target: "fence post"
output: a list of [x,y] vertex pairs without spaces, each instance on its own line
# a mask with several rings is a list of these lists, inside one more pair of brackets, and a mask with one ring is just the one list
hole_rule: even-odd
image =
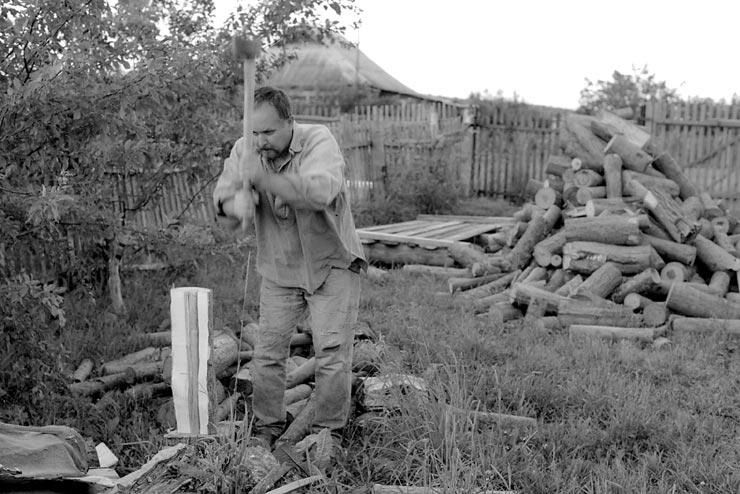
[[385,186],[387,178],[387,171],[385,162],[384,136],[380,126],[374,121],[371,130],[371,165],[373,186],[372,193],[373,199],[381,198],[385,196]]

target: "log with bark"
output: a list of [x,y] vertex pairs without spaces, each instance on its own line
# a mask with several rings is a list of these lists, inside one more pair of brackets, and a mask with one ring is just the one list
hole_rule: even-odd
[[594,242],[585,242],[578,241],[566,243],[563,249],[563,267],[581,273],[589,274],[595,271],[606,262],[613,262],[623,274],[635,274],[643,271],[651,267],[662,269],[663,265],[653,256],[654,249],[648,245],[628,246],[605,244]]
[[666,300],[666,304],[668,308],[675,312],[686,316],[712,318],[723,318],[740,319],[740,305],[731,302],[722,297],[704,292],[694,287],[687,283],[674,283],[669,287],[667,287],[668,293]]
[[587,278],[583,282],[576,291],[576,295],[583,294],[589,294],[604,298],[608,297],[622,282],[622,274],[620,268],[612,262],[605,262]]
[[683,244],[653,236],[646,233],[642,233],[642,240],[653,247],[666,261],[675,261],[689,266],[694,264],[696,256],[697,250],[695,246],[687,244]]
[[615,302],[620,303],[624,302],[626,297],[631,293],[640,294],[651,293],[661,286],[661,276],[657,270],[653,268],[649,268],[623,281],[621,285],[616,288],[612,294],[612,298]]
[[672,330],[677,333],[696,332],[717,332],[735,335],[740,335],[740,319],[725,319],[715,318],[675,316],[671,318],[670,326]]
[[712,271],[740,271],[740,260],[725,250],[714,242],[699,234],[694,238],[693,243],[696,248],[697,258],[708,268]]
[[604,167],[604,178],[606,189],[606,197],[610,199],[621,199],[623,195],[622,178],[622,168],[623,164],[619,155],[611,153],[605,155],[603,169]]
[[587,301],[572,299],[567,299],[560,302],[557,313],[557,317],[560,324],[565,327],[575,324],[605,326],[638,327],[642,326],[642,315],[636,314],[629,308],[616,304],[612,307],[596,307],[591,302]]
[[521,269],[528,265],[532,259],[534,249],[535,245],[543,239],[555,225],[561,216],[561,212],[560,208],[556,206],[552,206],[543,215],[533,218],[529,223],[526,230],[515,246],[507,257],[507,260],[511,269]]
[[656,337],[665,333],[667,328],[663,327],[657,328],[621,327],[593,325],[571,325],[568,333],[572,336],[587,336],[598,337],[617,340],[624,339],[630,339],[644,341],[653,341]]
[[447,250],[442,248],[430,249],[402,244],[394,246],[387,245],[382,242],[374,242],[369,244],[363,244],[363,248],[368,261],[381,263],[387,265],[421,264],[433,266],[437,266],[454,267],[455,261],[447,254]]
[[617,215],[591,218],[572,218],[565,220],[563,229],[568,242],[577,241],[589,241],[619,245],[637,245],[641,244],[640,220],[638,216]]

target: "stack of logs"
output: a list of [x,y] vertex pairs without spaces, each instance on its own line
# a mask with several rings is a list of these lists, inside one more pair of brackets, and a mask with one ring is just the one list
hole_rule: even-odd
[[[132,344],[145,348],[114,360],[96,366],[91,359],[84,359],[71,377],[70,389],[74,394],[90,397],[101,410],[109,401],[105,398],[120,392],[133,399],[144,400],[163,397],[157,418],[165,430],[176,426],[173,399],[167,397],[171,395],[171,333],[168,319],[160,327],[160,332],[138,334]],[[243,404],[252,391],[252,378],[249,364],[258,328],[257,323],[251,322],[243,325],[241,331],[235,332],[228,329],[214,331],[209,362],[217,379],[214,384],[213,407],[210,419],[214,425],[222,421],[229,422],[243,417]],[[287,387],[284,400],[289,411],[295,418],[304,411],[310,415],[312,407],[308,407],[313,388],[315,361],[312,350],[312,337],[308,328],[300,324],[291,338],[291,355],[287,362]],[[355,335],[353,358],[353,376],[360,378],[377,372],[381,356],[381,345],[375,341],[375,335],[367,324],[358,323]]]
[[740,296],[736,274],[740,271],[740,225],[716,202],[690,182],[670,154],[656,147],[645,130],[616,113],[601,111],[595,117],[573,114],[566,117],[560,140],[562,153],[548,158],[545,181],[530,180],[525,194],[529,201],[514,215],[518,222],[510,230],[481,236],[485,249],[473,244],[456,244],[447,251],[465,269],[434,268],[450,274],[449,287],[460,299],[470,301],[481,316],[485,313],[499,323],[519,318],[542,327],[567,329],[570,333],[653,340],[668,330],[683,331],[717,329],[740,333]]

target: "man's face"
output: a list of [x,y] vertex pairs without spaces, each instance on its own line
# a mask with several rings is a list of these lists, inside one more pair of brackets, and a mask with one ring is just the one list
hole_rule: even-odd
[[287,152],[292,138],[293,122],[293,118],[285,119],[281,119],[276,110],[270,103],[262,103],[254,107],[253,120],[253,131],[255,143],[258,151],[263,157],[270,159],[274,159],[282,155]]

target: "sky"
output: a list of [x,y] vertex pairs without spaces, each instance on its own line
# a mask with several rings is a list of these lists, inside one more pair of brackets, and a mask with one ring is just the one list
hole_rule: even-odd
[[[740,2],[733,0],[672,1],[660,0],[623,0],[616,2],[572,0],[354,0],[362,10],[360,30],[347,32],[347,39],[357,43],[365,54],[402,83],[419,93],[451,98],[467,98],[472,92],[498,94],[532,104],[575,109],[586,81],[611,80],[614,70],[627,74],[645,66],[659,80],[678,90],[680,96],[730,100],[735,93],[740,94],[740,65],[738,53]],[[216,0],[218,16],[236,6],[240,0]]]

